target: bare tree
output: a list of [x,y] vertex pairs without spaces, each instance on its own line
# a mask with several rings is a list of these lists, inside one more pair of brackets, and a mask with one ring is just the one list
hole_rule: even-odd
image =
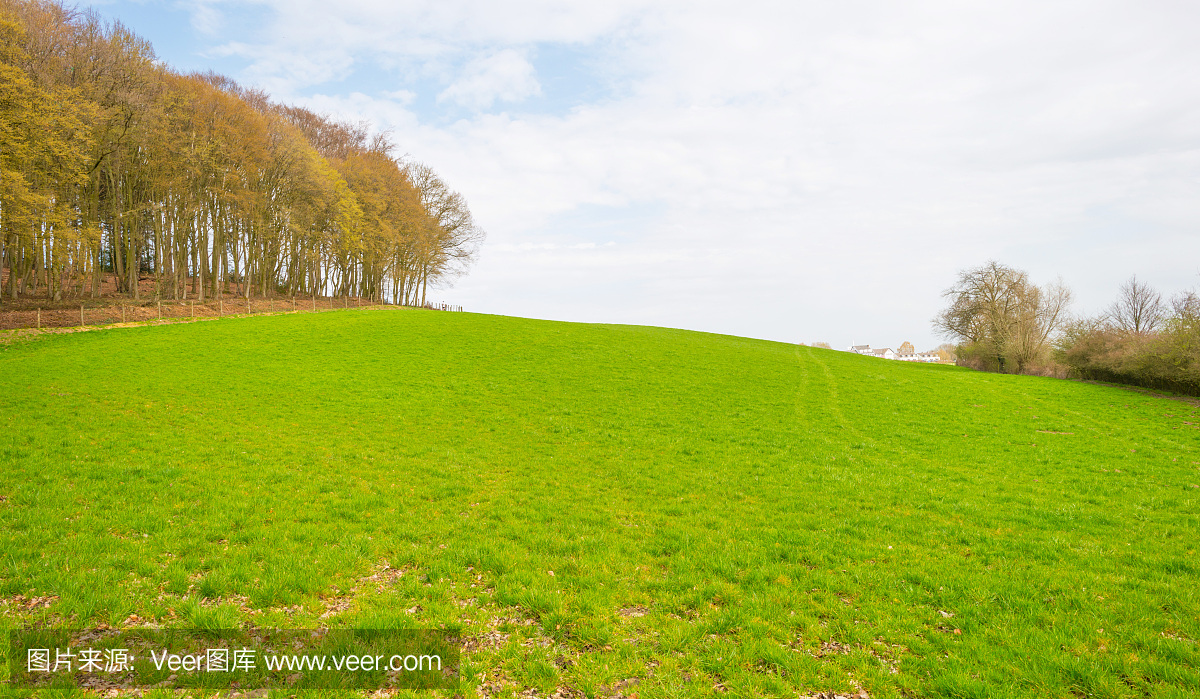
[[1107,314],[1109,320],[1119,330],[1140,335],[1154,332],[1162,322],[1166,313],[1166,308],[1161,295],[1148,284],[1138,281],[1135,275],[1121,285],[1118,298],[1109,308]]
[[968,350],[1001,371],[1023,371],[1032,363],[1046,354],[1052,336],[1066,320],[1066,309],[1071,299],[1070,291],[1060,281],[1042,288],[1031,284],[1026,273],[991,260],[979,267],[961,271],[957,283],[942,294],[951,300],[950,306],[933,319],[934,327],[944,335],[958,340]]
[[943,293],[952,303],[933,320],[934,327],[944,335],[972,347],[977,351],[991,357],[1002,371],[1006,362],[1005,349],[1013,332],[1020,300],[1029,284],[1026,273],[993,261],[979,267],[961,271],[957,282]]
[[445,283],[464,273],[474,260],[485,237],[485,232],[476,223],[463,196],[450,188],[428,165],[410,161],[405,169],[419,195],[421,205],[427,213],[421,250],[418,258],[420,301],[424,305],[427,286],[433,283]]
[[1200,330],[1200,295],[1193,291],[1183,291],[1172,297],[1171,302],[1172,315],[1170,321],[1176,326],[1174,330],[1189,329],[1193,331]]
[[1019,314],[1007,347],[1008,358],[1017,365],[1015,369],[1019,372],[1044,355],[1050,344],[1051,334],[1062,327],[1072,295],[1062,282],[1059,280],[1044,287],[1030,285],[1025,290],[1019,307]]

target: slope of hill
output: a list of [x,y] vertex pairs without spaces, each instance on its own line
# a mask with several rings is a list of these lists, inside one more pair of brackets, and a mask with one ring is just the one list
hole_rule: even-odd
[[1196,696],[1200,691],[1200,441],[1198,409],[1190,404],[1080,383],[905,364],[792,345],[660,328],[572,324],[470,314],[391,309],[249,318],[58,336],[0,347],[0,390],[5,406],[0,442],[0,618],[4,627],[162,624],[208,628],[462,625],[467,642],[460,682],[465,695],[608,696],[794,696],[827,692],[874,697]]

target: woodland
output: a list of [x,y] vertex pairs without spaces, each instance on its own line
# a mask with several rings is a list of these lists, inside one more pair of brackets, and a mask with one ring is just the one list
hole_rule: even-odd
[[275,103],[262,91],[244,87],[217,73],[181,75],[157,59],[151,45],[119,23],[49,0],[0,0],[0,258],[3,270],[1,303],[37,297],[53,302],[99,297],[103,285],[130,299],[206,300],[227,295],[266,298],[306,296],[355,297],[379,303],[423,305],[429,289],[465,273],[484,237],[465,200],[428,166],[399,156],[389,134],[300,107]]

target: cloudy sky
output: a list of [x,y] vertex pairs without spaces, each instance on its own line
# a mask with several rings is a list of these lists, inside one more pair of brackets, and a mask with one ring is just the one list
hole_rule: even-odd
[[1061,279],[1075,291],[1077,313],[1100,311],[1132,273],[1167,292],[1200,286],[1200,41],[1200,5],[1190,1],[802,2],[637,2],[314,0],[123,0],[94,6],[152,41],[160,57],[180,71],[215,70],[286,101],[391,130],[404,153],[433,167],[466,197],[488,238],[471,273],[433,296],[481,312],[569,320],[662,325],[796,342],[896,346],[905,339],[926,350],[941,342],[929,324],[957,270],[993,259],[1027,270],[1037,283]]

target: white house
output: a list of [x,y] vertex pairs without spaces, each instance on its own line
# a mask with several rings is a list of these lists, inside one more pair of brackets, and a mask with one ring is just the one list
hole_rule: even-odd
[[906,341],[902,344],[897,352],[889,348],[873,349],[868,345],[852,345],[848,351],[858,354],[902,361],[934,363],[942,360],[936,352],[915,352],[912,344]]
[[905,341],[900,347],[895,358],[900,361],[923,362],[935,362],[940,361],[941,357],[935,352],[927,352],[917,353],[910,342]]
[[888,359],[892,359],[896,358],[896,353],[889,348],[873,349],[868,345],[851,345],[849,352]]
[[934,352],[924,352],[920,353],[900,354],[896,355],[895,359],[902,361],[919,362],[937,362],[941,360],[941,356]]

